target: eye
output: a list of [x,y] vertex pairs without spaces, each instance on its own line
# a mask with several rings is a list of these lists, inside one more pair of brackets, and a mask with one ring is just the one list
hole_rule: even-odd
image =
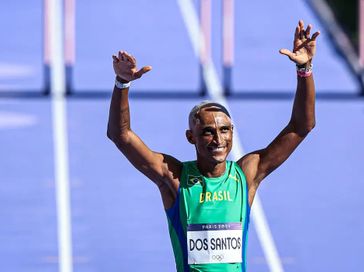
[[210,136],[214,134],[214,130],[211,128],[204,128],[202,131],[202,135],[205,136]]
[[222,128],[220,129],[222,133],[226,133],[230,131],[232,129],[228,126],[222,126],[224,127],[220,127]]

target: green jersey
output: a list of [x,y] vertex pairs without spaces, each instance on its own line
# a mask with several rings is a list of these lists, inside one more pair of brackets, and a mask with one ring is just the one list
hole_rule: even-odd
[[215,178],[206,178],[199,171],[195,161],[183,162],[180,184],[176,200],[172,207],[166,211],[169,227],[169,231],[173,247],[177,270],[179,272],[219,272],[246,271],[246,248],[250,209],[248,202],[248,196],[246,179],[241,169],[236,162],[226,161],[226,172],[222,176]]

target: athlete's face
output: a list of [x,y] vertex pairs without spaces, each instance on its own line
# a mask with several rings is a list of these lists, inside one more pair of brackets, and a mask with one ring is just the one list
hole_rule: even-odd
[[189,142],[195,145],[197,153],[198,160],[204,163],[204,161],[215,164],[224,162],[232,147],[233,127],[230,118],[223,112],[215,109],[205,108],[200,111],[194,125],[187,131],[186,135]]

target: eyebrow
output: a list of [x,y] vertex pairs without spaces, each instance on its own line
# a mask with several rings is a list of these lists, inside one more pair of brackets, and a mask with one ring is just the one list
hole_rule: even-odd
[[[210,124],[206,124],[204,125],[200,125],[202,130],[203,129],[211,128],[215,129],[215,126]],[[218,127],[218,128],[222,128],[227,127],[229,128],[233,126],[231,122],[230,124],[223,124]]]

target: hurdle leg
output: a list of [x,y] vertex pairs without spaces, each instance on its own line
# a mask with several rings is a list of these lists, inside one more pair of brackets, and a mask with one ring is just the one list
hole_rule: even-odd
[[223,86],[225,95],[227,96],[231,94],[232,76],[232,70],[234,58],[234,0],[223,0],[222,17],[222,42],[223,72]]
[[73,69],[75,61],[75,0],[64,0],[64,26],[65,32],[64,41],[65,47],[64,45],[65,63],[65,73],[66,81],[65,85],[66,89],[66,94],[69,95],[73,92]]
[[207,90],[206,83],[204,77],[204,67],[207,63],[211,61],[211,0],[200,0],[200,22],[201,28],[200,53],[200,80],[201,84],[200,89],[200,95],[205,97]]

